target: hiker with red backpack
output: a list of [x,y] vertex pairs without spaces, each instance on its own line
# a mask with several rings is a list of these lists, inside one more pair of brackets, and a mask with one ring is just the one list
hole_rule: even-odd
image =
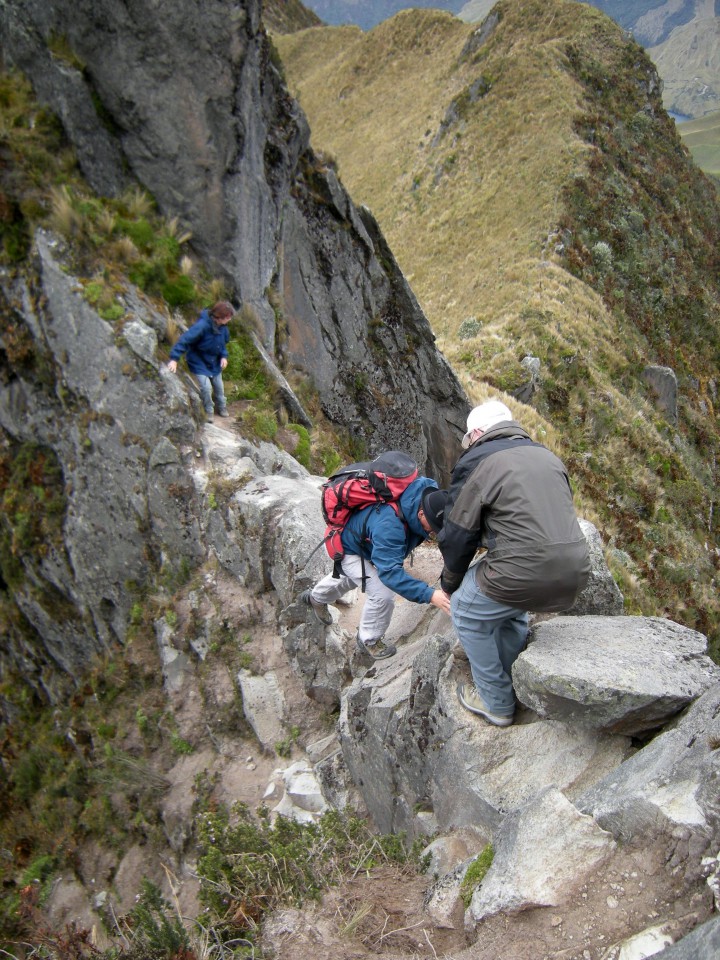
[[366,595],[356,640],[359,651],[375,659],[391,658],[396,652],[395,646],[385,642],[384,637],[393,613],[396,594],[414,602],[431,604],[450,614],[450,597],[440,589],[435,589],[405,571],[404,562],[415,548],[434,534],[427,512],[436,505],[428,498],[438,488],[434,480],[418,475],[414,460],[396,451],[392,451],[369,463],[352,465],[329,479],[324,488],[323,508],[328,525],[324,542],[330,556],[335,561],[334,570],[313,587],[300,594],[299,600],[311,607],[320,622],[329,626],[333,619],[327,607],[358,586],[362,587]]

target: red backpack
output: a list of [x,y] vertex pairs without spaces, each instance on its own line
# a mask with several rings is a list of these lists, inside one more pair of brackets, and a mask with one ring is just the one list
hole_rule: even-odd
[[390,451],[380,455],[372,461],[351,464],[337,471],[323,484],[321,506],[327,525],[323,542],[331,559],[335,562],[336,570],[344,554],[341,536],[347,521],[354,512],[367,506],[390,503],[404,523],[404,518],[398,501],[401,495],[418,476],[418,466],[411,457],[401,451]]

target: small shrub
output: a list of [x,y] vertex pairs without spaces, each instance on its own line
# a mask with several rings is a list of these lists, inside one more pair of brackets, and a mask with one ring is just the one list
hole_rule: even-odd
[[458,331],[458,336],[460,340],[467,340],[472,339],[478,335],[481,329],[481,325],[476,317],[467,317],[460,325]]
[[121,205],[125,210],[127,214],[134,218],[145,217],[151,213],[154,204],[151,197],[143,190],[137,186],[133,186],[126,191],[121,198]]
[[196,294],[196,290],[193,280],[185,274],[182,274],[175,279],[167,281],[162,287],[162,296],[171,308],[175,308],[179,306],[191,303],[195,300]]
[[597,269],[602,273],[606,273],[611,270],[613,263],[613,255],[609,244],[603,241],[599,241],[592,246],[592,253],[593,261]]
[[278,429],[278,424],[274,412],[270,410],[249,410],[243,417],[243,422],[249,430],[257,439],[262,440],[270,441],[274,440]]
[[150,722],[148,718],[141,707],[136,710],[135,719],[139,730],[142,735],[145,736],[149,733],[150,727]]
[[132,282],[148,293],[157,292],[168,281],[167,270],[163,264],[150,260],[141,260],[134,264],[129,271],[129,276]]
[[323,472],[325,476],[331,476],[338,468],[342,463],[342,458],[336,450],[329,450],[324,453],[323,458]]
[[237,661],[239,667],[243,669],[250,670],[254,663],[254,656],[248,651],[241,651],[238,656]]
[[101,307],[98,311],[98,315],[105,320],[112,323],[124,316],[126,312],[125,308],[122,304],[115,302],[107,306]]
[[276,753],[283,758],[288,758],[290,757],[293,745],[297,742],[300,732],[299,727],[293,726],[286,737],[281,741],[275,744]]
[[297,434],[299,439],[294,454],[295,459],[308,470],[310,470],[311,464],[311,448],[310,437],[307,429],[303,426],[299,424],[290,424],[289,429]]
[[153,243],[155,237],[155,233],[152,226],[145,218],[141,217],[140,219],[133,221],[123,218],[119,218],[117,222],[118,229],[132,240],[135,246],[140,250],[149,251]]
[[171,905],[162,897],[160,889],[146,878],[143,878],[141,890],[137,903],[130,912],[129,936],[136,953],[141,952],[144,957],[151,957],[157,960],[192,956],[189,952],[190,943],[180,915],[173,914]]
[[181,737],[176,733],[171,734],[171,746],[174,752],[181,755],[191,755],[194,751],[194,747],[188,741]]
[[84,232],[85,222],[83,216],[75,207],[72,195],[66,186],[51,189],[50,197],[51,205],[50,225],[53,229],[67,238],[80,238]]

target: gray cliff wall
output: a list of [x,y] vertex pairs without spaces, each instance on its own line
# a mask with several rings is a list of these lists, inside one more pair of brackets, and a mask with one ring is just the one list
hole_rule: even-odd
[[[165,216],[177,216],[192,230],[195,249],[233,285],[237,298],[254,306],[262,320],[266,346],[291,381],[310,377],[320,396],[324,412],[337,426],[365,439],[368,455],[398,445],[413,452],[425,471],[444,481],[455,456],[468,404],[461,386],[435,347],[432,332],[369,211],[358,212],[331,170],[324,169],[310,149],[308,122],[290,95],[274,63],[274,52],[261,24],[259,0],[190,2],[167,4],[90,0],[0,0],[0,45],[5,61],[26,72],[41,99],[57,112],[76,147],[84,175],[97,191],[113,195],[135,177],[154,195]],[[58,56],[48,51],[48,39],[63,37],[74,56]]]
[[[200,507],[187,467],[196,431],[191,399],[178,379],[167,373],[156,357],[157,336],[130,308],[121,334],[95,313],[82,297],[81,288],[63,268],[56,241],[41,232],[37,234],[35,259],[21,279],[0,274],[0,307],[6,320],[0,340],[0,440],[11,461],[29,446],[60,467],[64,500],[60,536],[21,542],[13,550],[4,543],[4,571],[12,564],[13,582],[7,584],[23,620],[9,620],[0,653],[0,677],[16,674],[54,701],[68,677],[78,678],[95,657],[125,642],[133,606],[158,574],[171,580],[182,576],[205,556],[198,520]],[[24,363],[10,361],[10,340],[19,330],[32,346]],[[22,517],[14,517],[16,532]]]

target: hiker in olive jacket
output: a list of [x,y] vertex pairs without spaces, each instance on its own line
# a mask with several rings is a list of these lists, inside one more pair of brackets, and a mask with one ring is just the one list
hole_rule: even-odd
[[[587,543],[576,517],[568,475],[562,462],[548,449],[532,440],[505,405],[495,399],[471,410],[463,445],[466,449],[454,468],[438,542],[445,562],[440,585],[451,597],[453,623],[470,662],[474,685],[460,684],[457,694],[464,706],[500,727],[513,722],[515,703],[511,680],[511,665],[527,643],[527,611],[539,612],[567,610],[587,583],[590,569]],[[473,563],[477,550],[486,551]]]

